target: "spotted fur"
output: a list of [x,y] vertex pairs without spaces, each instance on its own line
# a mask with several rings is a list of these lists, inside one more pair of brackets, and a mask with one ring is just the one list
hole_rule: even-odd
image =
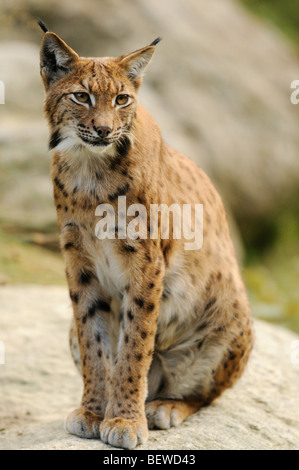
[[[253,338],[250,314],[245,290],[239,271],[224,209],[220,197],[206,174],[193,162],[167,145],[162,138],[159,127],[150,115],[138,102],[137,95],[144,70],[153,55],[157,41],[133,53],[115,58],[81,58],[55,34],[47,31],[44,35],[41,48],[41,73],[46,92],[45,110],[50,130],[49,148],[53,150],[52,177],[62,251],[65,259],[67,277],[74,314],[70,340],[73,357],[83,377],[84,389],[80,407],[67,418],[66,427],[69,432],[87,438],[100,436],[103,441],[115,446],[130,448],[146,441],[149,427],[166,428],[177,425],[189,415],[216,398],[241,375],[252,347]],[[184,250],[185,239],[162,238],[160,226],[157,239],[137,237],[133,239],[121,237],[121,223],[126,214],[118,209],[118,202],[125,195],[128,205],[142,203],[148,209],[151,204],[204,204],[204,240],[201,250]],[[103,203],[112,205],[116,214],[115,231],[120,237],[102,240],[96,237],[96,207]],[[140,220],[142,233],[148,234],[151,228],[148,220]]]

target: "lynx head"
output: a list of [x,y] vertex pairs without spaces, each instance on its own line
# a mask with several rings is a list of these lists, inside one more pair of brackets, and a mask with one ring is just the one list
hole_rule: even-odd
[[120,145],[131,136],[131,131],[136,113],[137,99],[137,92],[142,80],[142,75],[154,52],[156,44],[160,41],[160,37],[149,45],[132,53],[115,58],[82,58],[54,33],[48,31],[42,22],[38,22],[45,33],[41,46],[40,60],[41,74],[46,93],[45,110],[49,122],[51,133],[49,147],[61,151],[70,151],[84,147],[93,153],[101,154],[109,148]]

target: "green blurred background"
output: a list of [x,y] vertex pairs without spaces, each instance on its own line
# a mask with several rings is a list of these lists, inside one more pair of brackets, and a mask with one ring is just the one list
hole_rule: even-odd
[[40,17],[81,55],[120,55],[148,44],[157,36],[163,37],[147,73],[139,98],[157,120],[167,141],[173,146],[198,162],[209,175],[222,195],[229,213],[233,232],[254,315],[299,331],[299,210],[299,108],[290,103],[290,82],[299,78],[299,3],[291,0],[225,0],[210,2],[202,0],[96,0],[76,1],[0,0],[0,80],[5,81],[6,101],[0,108],[0,284],[65,284],[63,261],[59,252],[56,221],[49,174],[50,154],[47,149],[47,129],[42,110],[43,91],[39,73],[39,46],[42,33],[36,25],[36,18]]

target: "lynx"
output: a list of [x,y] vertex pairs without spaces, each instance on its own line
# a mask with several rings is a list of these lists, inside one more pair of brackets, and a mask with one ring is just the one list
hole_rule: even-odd
[[[147,440],[149,428],[167,429],[178,425],[191,414],[212,402],[242,374],[253,344],[252,322],[246,292],[240,274],[224,208],[220,197],[207,175],[192,161],[172,148],[163,140],[159,126],[138,101],[137,94],[143,75],[160,39],[132,53],[118,57],[90,58],[79,57],[59,36],[50,31],[40,22],[44,34],[40,54],[41,74],[46,94],[45,111],[50,131],[49,148],[53,150],[51,170],[60,236],[60,242],[66,265],[66,275],[74,314],[70,334],[70,345],[74,360],[82,375],[84,387],[81,405],[66,418],[66,428],[68,432],[84,438],[98,438],[113,446],[131,449]],[[171,229],[168,238],[164,237],[161,221],[156,239],[140,233],[151,234],[151,222],[141,218],[139,236],[118,236],[119,222],[126,218],[125,227],[133,219],[118,209],[119,198],[125,198],[127,207],[141,204],[150,214],[150,205],[203,205],[203,242],[200,249],[186,250],[184,237],[175,238]],[[95,210],[103,204],[116,214],[113,236],[100,237],[95,227],[100,220]],[[170,220],[170,229],[174,228],[174,220]]]

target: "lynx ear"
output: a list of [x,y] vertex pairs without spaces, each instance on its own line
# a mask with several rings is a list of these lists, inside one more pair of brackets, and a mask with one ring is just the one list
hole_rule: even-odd
[[133,82],[137,89],[141,84],[144,71],[151,59],[155,50],[156,44],[162,39],[158,38],[148,46],[147,46],[128,55],[121,57],[120,64],[124,69],[125,73],[129,79]]
[[62,40],[54,33],[50,32],[46,32],[41,45],[40,58],[40,68],[46,90],[53,83],[57,81],[69,73],[72,69],[79,56]]

